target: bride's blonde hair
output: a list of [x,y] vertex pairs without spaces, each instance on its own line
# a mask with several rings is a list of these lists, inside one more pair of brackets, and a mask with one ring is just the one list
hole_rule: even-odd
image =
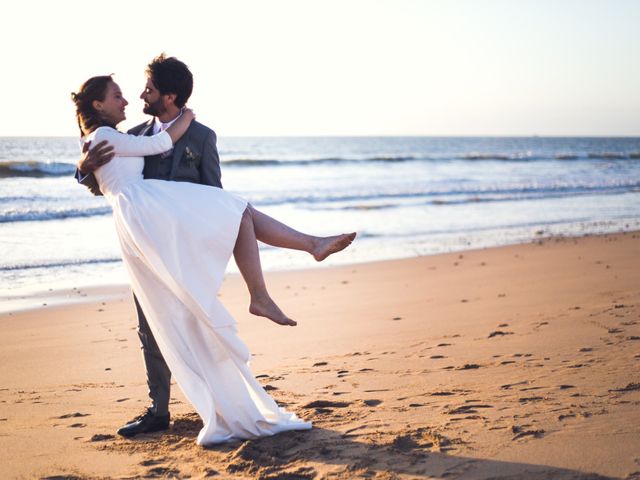
[[93,106],[93,101],[104,101],[109,83],[113,82],[112,75],[97,76],[92,77],[83,83],[78,92],[71,93],[71,98],[76,107],[76,115],[81,137],[90,133],[101,126],[110,126],[116,128],[113,124],[104,118]]

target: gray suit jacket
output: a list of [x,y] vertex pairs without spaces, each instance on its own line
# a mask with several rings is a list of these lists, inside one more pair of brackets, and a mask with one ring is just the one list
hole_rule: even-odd
[[[186,132],[175,145],[173,151],[165,157],[158,155],[145,157],[145,165],[143,173],[145,179],[157,179],[189,182],[213,186],[222,188],[221,179],[220,163],[216,143],[217,138],[214,131],[198,122],[193,121]],[[84,185],[95,195],[103,195],[93,174],[83,176],[76,170],[76,178],[78,182]],[[151,135],[153,131],[154,118],[127,131],[130,135]]]

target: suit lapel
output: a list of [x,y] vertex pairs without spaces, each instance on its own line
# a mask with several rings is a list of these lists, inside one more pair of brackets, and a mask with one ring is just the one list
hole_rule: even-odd
[[146,126],[140,131],[139,135],[142,136],[151,136],[153,133],[153,126],[155,121],[155,117],[152,117],[148,122]]
[[[137,136],[151,136],[153,133],[153,127],[155,119],[153,116],[147,123],[140,131]],[[147,163],[148,165],[147,159],[153,158],[150,156],[144,156],[144,164],[143,175],[145,179],[149,173],[147,167]]]
[[189,129],[178,141],[174,146],[172,158],[172,165],[170,178],[174,178],[175,175],[178,169],[179,164],[188,143],[189,131]]

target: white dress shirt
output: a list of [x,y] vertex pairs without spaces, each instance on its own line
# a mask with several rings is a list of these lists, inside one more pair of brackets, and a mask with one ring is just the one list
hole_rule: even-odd
[[181,111],[180,114],[172,120],[166,123],[161,122],[158,117],[155,117],[154,120],[153,130],[153,134],[157,134],[165,130],[170,126],[179,118],[183,115]]

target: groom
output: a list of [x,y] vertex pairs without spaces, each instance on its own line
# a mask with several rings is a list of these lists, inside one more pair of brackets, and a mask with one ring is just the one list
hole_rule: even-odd
[[[222,188],[219,158],[216,146],[216,135],[213,130],[193,120],[185,135],[175,144],[173,150],[160,155],[145,157],[144,179],[157,179],[189,182],[214,186]],[[141,135],[153,135],[165,129],[177,119],[192,92],[193,78],[187,66],[176,58],[161,54],[150,63],[146,71],[147,79],[146,85],[140,97],[144,102],[144,113],[154,116],[150,120],[129,130],[128,134]],[[138,319],[138,334],[141,341],[151,404],[142,415],[132,420],[118,430],[118,434],[128,438],[141,433],[155,432],[168,429],[170,419],[169,408],[171,373],[160,351],[138,302],[134,295]],[[95,195],[102,195],[93,172],[113,158],[113,148],[102,142],[90,149],[86,148],[77,166],[76,178]]]

